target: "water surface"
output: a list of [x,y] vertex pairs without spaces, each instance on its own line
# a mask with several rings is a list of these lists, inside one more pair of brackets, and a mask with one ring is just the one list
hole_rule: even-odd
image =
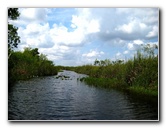
[[148,103],[148,102],[137,100],[133,98],[129,95],[125,93],[114,90],[108,90],[94,87],[86,85],[84,82],[80,82],[78,79],[86,75],[78,74],[72,71],[62,71],[64,72],[59,72],[57,76],[53,76],[36,78],[30,79],[32,80],[18,82],[15,86],[13,86],[9,92],[8,99],[8,119],[11,120],[158,120],[158,108],[154,105]]

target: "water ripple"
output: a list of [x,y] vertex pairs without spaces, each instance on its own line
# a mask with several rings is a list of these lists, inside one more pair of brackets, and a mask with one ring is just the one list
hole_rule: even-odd
[[28,81],[22,81],[15,85],[9,93],[8,116],[9,120],[145,120],[150,120],[152,119],[157,120],[158,116],[157,109],[152,106],[148,105],[146,102],[142,103],[138,102],[127,95],[121,92],[114,90],[109,90],[101,89],[86,85],[84,82],[81,82],[76,79],[85,76],[71,71],[64,71],[57,74],[63,76],[67,76],[70,78],[66,79],[56,78],[58,76],[52,76],[40,78],[35,78]]

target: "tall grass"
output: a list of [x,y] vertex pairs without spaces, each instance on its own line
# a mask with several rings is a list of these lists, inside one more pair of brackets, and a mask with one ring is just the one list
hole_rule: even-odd
[[138,51],[134,58],[127,61],[128,62],[123,62],[117,61],[108,65],[102,66],[104,65],[87,65],[76,67],[72,69],[79,73],[81,73],[89,75],[89,77],[85,78],[84,81],[88,83],[87,84],[99,87],[110,88],[116,88],[123,89],[134,92],[135,93],[145,94],[149,95],[158,96],[158,55],[150,54],[140,53],[142,52]]

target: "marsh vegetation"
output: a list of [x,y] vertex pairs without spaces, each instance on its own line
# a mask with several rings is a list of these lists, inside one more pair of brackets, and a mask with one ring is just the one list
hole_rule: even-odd
[[85,81],[87,84],[98,87],[109,88],[115,88],[117,89],[131,91],[129,92],[135,93],[144,94],[143,95],[158,96],[158,55],[153,54],[159,48],[155,45],[153,46],[148,45],[144,46],[142,50],[138,51],[137,52],[133,58],[125,62],[121,60],[113,61],[107,60],[109,59],[103,60],[97,60],[97,58],[92,66],[92,64],[75,67],[68,67],[67,69],[73,70],[79,73],[81,73],[89,75],[89,77],[83,78],[82,77],[81,81]]
[[[20,38],[17,33],[18,28],[8,23],[8,73],[9,101],[9,119],[86,119],[116,119],[158,119],[158,102],[159,84],[158,45],[146,44],[148,45],[142,45],[142,49],[138,50],[136,54],[131,59],[125,60],[115,60],[113,61],[109,59],[101,60],[96,59],[93,64],[89,64],[80,66],[56,66],[54,62],[48,59],[46,55],[39,53],[39,48],[32,48],[28,47],[24,48],[24,51],[16,51],[17,46],[20,42]],[[8,19],[16,20],[19,16],[18,8],[9,9],[8,10]],[[142,102],[132,101],[135,96],[143,97],[141,98],[145,100],[148,96],[148,100],[141,106]],[[152,105],[150,104],[149,99],[153,100]],[[46,107],[48,111],[44,111]],[[153,108],[150,111],[149,107]],[[138,107],[141,110],[137,110]],[[71,71],[64,71],[69,70]]]

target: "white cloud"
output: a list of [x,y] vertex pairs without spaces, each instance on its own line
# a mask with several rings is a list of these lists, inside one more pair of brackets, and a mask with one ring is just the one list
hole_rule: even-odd
[[148,26],[144,23],[139,23],[139,25],[141,29],[141,30],[145,30],[147,27]]
[[102,51],[95,50],[91,50],[87,53],[82,54],[82,56],[80,60],[81,63],[84,64],[93,64],[96,58],[99,59],[103,59],[103,57],[105,53]]
[[87,33],[92,33],[99,32],[100,31],[99,26],[100,28],[98,21],[96,20],[91,20],[89,23],[89,24],[87,28]]
[[146,32],[150,30],[149,29],[146,24],[137,19],[135,19],[130,21],[129,22],[129,23],[117,26],[115,29],[115,33],[117,30],[117,34],[119,31],[121,33],[122,32],[128,36],[130,35],[131,37],[131,34],[139,34],[140,37],[142,37],[142,34],[137,32],[141,32],[146,33]]
[[23,18],[32,19],[36,19],[36,15],[35,10],[37,9],[33,8],[27,8],[22,10],[21,11],[21,16],[19,17]]
[[59,26],[55,24],[54,25],[52,29],[50,29],[50,35],[52,39],[55,43],[57,43],[61,45],[74,46],[82,45],[81,44],[84,38],[83,32],[81,30],[77,29],[72,32],[70,32],[67,30],[69,29],[64,26]]
[[[101,58],[105,56],[107,52],[109,52],[108,56],[110,55],[114,56],[121,57],[125,54],[127,56],[130,50],[136,50],[140,48],[142,44],[144,44],[152,39],[156,41],[158,34],[158,9],[154,8],[82,8],[72,9],[72,11],[67,11],[70,9],[61,9],[57,12],[59,17],[57,19],[55,13],[57,9],[51,10],[53,9],[37,8],[21,8],[20,11],[21,12],[20,19],[16,21],[10,21],[19,27],[18,32],[21,38],[21,42],[18,47],[21,49],[26,46],[34,47],[38,47],[42,53],[47,54],[50,59],[57,61],[62,64],[63,63],[67,64],[67,60],[71,60],[70,64],[74,63],[76,64],[87,61],[92,62],[97,57]],[[77,61],[78,57],[75,55],[80,55],[85,61],[81,60]],[[81,48],[85,51],[90,51],[87,53],[82,53]],[[109,50],[109,47],[112,48],[116,47],[115,50]],[[96,50],[90,50],[91,49],[97,49],[102,48],[100,51]],[[75,51],[79,51],[80,49],[80,53]],[[75,11],[73,14],[73,10]],[[115,51],[118,50],[119,52]]]
[[[71,24],[70,26],[74,29],[73,31],[69,31],[69,29],[65,26],[62,24],[59,25],[55,23],[53,26],[53,28],[49,28],[49,27],[48,23],[40,24],[39,24],[36,22],[31,22],[25,27],[27,28],[21,28],[19,32],[22,38],[22,41],[27,43],[27,45],[31,45],[33,47],[45,46],[49,47],[54,46],[52,45],[56,43],[56,44],[70,46],[77,46],[82,45],[82,40],[83,42],[86,34],[94,33],[99,31],[99,25],[98,21],[94,19],[90,19],[89,14],[90,14],[89,9],[79,9],[79,13],[77,15],[73,15],[72,17]],[[28,22],[29,20],[34,21],[44,21],[47,16],[46,15],[46,9],[42,9],[26,8],[28,9],[23,9],[19,12],[21,12],[21,19],[24,19],[24,21]],[[48,45],[48,43],[51,44],[51,45]],[[44,38],[45,36],[45,40]]]
[[90,58],[95,57],[99,57],[105,53],[102,51],[99,52],[95,50],[90,50],[90,52],[89,53],[85,53],[81,55],[84,57]]
[[124,17],[129,18],[133,18],[135,17],[139,19],[141,23],[142,22],[146,24],[149,25],[150,25],[158,23],[159,15],[159,9],[157,8],[116,8],[116,13],[119,15],[124,15]]
[[134,40],[133,43],[137,45],[139,45],[143,44],[143,41],[141,40]]
[[43,25],[41,25],[37,23],[31,23],[27,25],[23,32],[24,35],[29,35],[36,36],[36,34],[39,35],[43,33],[47,33],[47,32],[50,28],[49,29],[49,24],[47,23]]
[[112,39],[108,41],[106,41],[103,43],[109,44],[110,47],[125,47],[126,45],[127,43],[128,45],[128,41],[120,39],[121,38],[114,38],[116,39]]
[[121,56],[121,53],[119,52],[117,53],[116,54],[117,57]]
[[43,25],[42,25],[35,23],[31,23],[33,24],[29,24],[25,27],[27,28],[22,28],[21,26],[18,30],[18,33],[21,38],[21,41],[24,45],[26,42],[26,46],[37,47],[48,47],[46,48],[50,47],[53,47],[54,43],[53,43],[51,38],[49,34],[49,30],[50,30],[48,23],[47,23]]
[[115,55],[115,60],[123,60],[124,56],[121,52],[117,52]]
[[126,51],[123,52],[123,54],[128,54],[130,52],[126,50]]
[[129,50],[136,50],[134,48],[134,44],[132,43],[128,43],[128,46],[127,46]]
[[41,22],[45,21],[47,17],[47,13],[48,13],[46,8],[23,8],[25,9],[20,9],[20,15],[21,13],[20,18],[20,19],[25,21],[26,22],[30,21],[33,22]]
[[17,20],[9,21],[11,23],[15,25],[16,26],[21,27],[19,26],[24,26],[24,27],[29,24],[36,23],[40,24],[40,23],[42,24],[46,22],[48,17],[47,16],[48,12],[49,14],[49,9],[45,8],[19,8],[20,15],[18,19]]
[[41,53],[43,53],[47,55],[48,59],[49,59],[55,62],[56,65],[67,65],[65,66],[69,65],[68,66],[72,65],[76,65],[78,57],[80,57],[79,54],[79,50],[73,47],[72,48],[67,46],[63,46],[57,45],[55,43],[54,47],[50,48],[40,48],[39,51]]
[[71,25],[72,28],[76,28],[76,25],[72,24]]
[[69,29],[65,26],[61,24],[62,25],[55,24],[54,23],[53,28],[50,29],[50,35],[53,41],[59,44],[59,45],[76,46],[82,45],[83,41],[84,41],[85,37],[87,34],[99,32],[99,24],[98,20],[92,19],[89,18],[90,14],[89,9],[79,9],[79,13],[76,15],[72,15],[72,17],[70,27],[74,28],[73,29],[73,31],[69,31]]
[[132,42],[128,43],[127,47],[128,47],[129,50],[138,50],[138,49],[142,47],[140,46],[144,44],[145,43],[141,40],[135,40]]
[[[101,8],[103,9],[95,8],[90,10],[93,15],[92,14],[92,19],[93,17],[99,19],[100,27],[100,31],[98,34],[98,38],[103,41],[107,41],[112,40],[116,38],[120,38],[122,40],[128,40],[145,39],[149,38],[148,39],[150,38],[146,36],[152,29],[154,25],[157,25],[158,27],[158,9],[156,8]],[[149,22],[149,19],[154,19],[153,22]]]
[[79,12],[78,15],[72,15],[72,21],[71,19],[72,25],[73,26],[74,26],[80,31],[84,33],[82,34],[87,34],[99,32],[100,31],[100,27],[99,22],[98,20],[91,17],[90,9],[86,8],[82,8],[84,9],[78,9]]
[[123,24],[122,26],[117,26],[119,27],[115,28],[115,31],[121,31],[125,33],[128,33],[129,34],[133,32],[133,27],[135,26],[135,22],[131,22],[127,24]]
[[152,31],[149,32],[146,36],[147,37],[151,37],[149,38],[153,37],[156,37],[158,34],[158,27],[157,26],[153,26]]

